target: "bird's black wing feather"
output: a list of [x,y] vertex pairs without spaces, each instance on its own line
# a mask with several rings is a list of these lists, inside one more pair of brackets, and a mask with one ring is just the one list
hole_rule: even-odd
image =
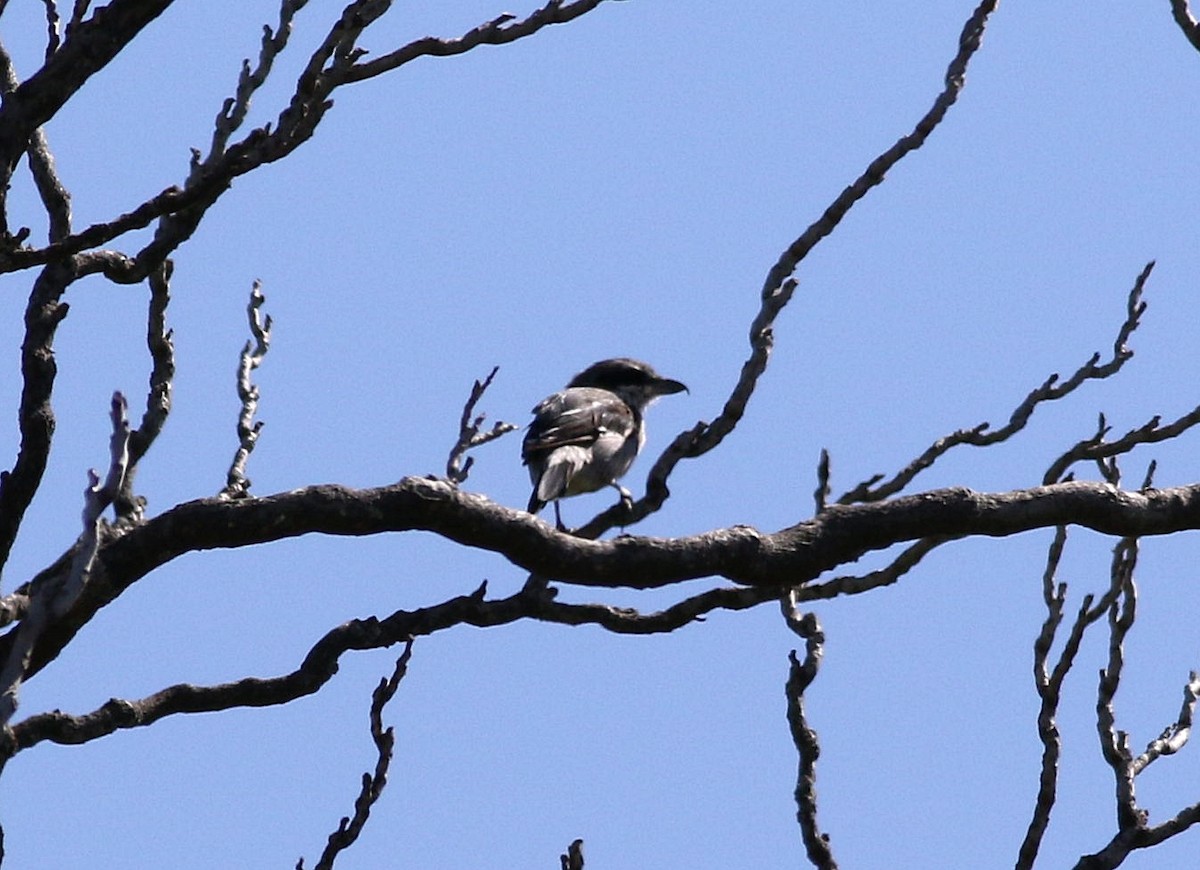
[[564,446],[590,446],[605,432],[629,432],[635,425],[633,414],[625,404],[615,400],[609,391],[587,388],[574,388],[550,396],[533,409],[534,419],[530,425],[522,444],[522,456],[527,463],[534,455],[547,453]]

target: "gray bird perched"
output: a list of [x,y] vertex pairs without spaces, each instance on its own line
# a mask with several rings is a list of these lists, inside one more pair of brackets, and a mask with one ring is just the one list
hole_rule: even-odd
[[628,471],[645,442],[644,411],[657,397],[687,390],[684,383],[660,376],[650,365],[627,357],[598,361],[575,376],[562,391],[549,396],[533,408],[534,417],[522,444],[522,460],[529,468],[533,489],[527,511],[537,514],[547,503],[553,501],[559,527],[558,499],[614,486],[627,501],[633,497],[615,482]]

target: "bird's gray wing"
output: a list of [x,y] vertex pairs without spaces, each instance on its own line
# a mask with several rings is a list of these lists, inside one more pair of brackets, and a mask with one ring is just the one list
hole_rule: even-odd
[[627,433],[635,426],[633,414],[624,403],[613,401],[614,397],[606,391],[586,388],[575,388],[549,397],[533,409],[534,418],[525,436],[522,447],[522,458],[527,463],[539,454],[544,455],[564,446],[586,447],[595,443],[606,432]]

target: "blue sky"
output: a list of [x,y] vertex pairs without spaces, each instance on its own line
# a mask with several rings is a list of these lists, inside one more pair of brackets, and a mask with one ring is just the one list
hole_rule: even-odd
[[[746,334],[768,266],[870,161],[912,127],[936,95],[970,3],[687,3],[626,0],[513,45],[423,61],[341,92],[317,135],[290,158],[238,180],[177,257],[170,313],[179,366],[172,417],[137,478],[152,512],[220,490],[235,444],[235,369],[251,281],[260,279],[276,324],[272,349],[257,376],[265,428],[248,472],[259,495],[324,481],[368,487],[442,470],[471,381],[501,366],[483,406],[491,418],[526,423],[529,407],[594,359],[637,355],[692,389],[653,408],[648,450],[720,410],[747,351]],[[800,266],[800,290],[777,324],[775,357],[739,429],[715,453],[677,468],[668,505],[638,531],[673,536],[741,523],[772,531],[810,517],[818,451],[831,450],[835,490],[901,467],[942,434],[986,420],[998,425],[1049,372],[1068,373],[1113,342],[1134,277],[1153,258],[1146,317],[1125,373],[1039,411],[1026,433],[1002,447],[954,453],[916,481],[916,490],[954,484],[999,491],[1035,485],[1050,462],[1106,415],[1119,432],[1196,406],[1200,60],[1159,3],[1006,4],[995,14],[959,102],[925,147],[902,162]],[[421,641],[387,718],[398,730],[390,783],[361,839],[338,867],[550,867],[572,838],[584,837],[589,867],[774,867],[801,863],[783,688],[794,638],[769,604],[652,639],[533,624],[483,631],[463,627]],[[817,607],[828,637],[825,664],[808,700],[821,740],[821,819],[843,867],[1011,867],[1029,816],[1038,774],[1031,644],[1041,624],[1041,574],[1050,532],[948,545],[895,587]],[[11,867],[291,866],[302,853],[310,867],[375,759],[366,728],[370,692],[398,650],[344,656],[338,676],[318,695],[284,708],[181,717],[78,747],[40,746],[9,763],[0,804]],[[22,712],[90,710],[111,697],[138,698],[175,682],[209,683],[292,670],[323,632],[348,619],[435,603],[488,581],[502,595],[525,579],[507,562],[415,533],[361,540],[311,539],[183,557],[130,589],[24,690]],[[185,176],[189,147],[206,148],[213,118],[277,3],[177,4],[47,126],[80,226],[113,217]],[[115,388],[142,402],[148,369],[143,343],[145,289],[88,281],[74,287],[58,342],[57,437],[51,468],[3,579],[8,592],[73,541],[86,468],[105,464],[108,397]],[[1176,715],[1189,669],[1200,668],[1194,534],[1143,546],[1139,609],[1117,713],[1139,749]],[[1108,842],[1114,819],[1111,776],[1099,757],[1092,708],[1105,645],[1099,632],[1086,641],[1060,717],[1065,743],[1059,803],[1042,853],[1044,867],[1062,866]],[[455,36],[504,9],[485,3],[403,3],[363,40],[375,55],[426,34]],[[303,12],[275,80],[254,102],[252,125],[275,118],[303,61],[341,6],[314,0]],[[1137,793],[1156,821],[1197,800],[1198,748],[1193,747],[1144,773]],[[517,508],[529,497],[516,434],[480,450],[468,487]],[[0,400],[15,408],[20,321],[29,275],[0,278],[0,346],[6,354]],[[1076,530],[1060,573],[1074,597],[1105,587],[1111,540]],[[1156,457],[1160,487],[1196,481],[1193,439],[1136,453],[1125,468],[1133,486]],[[42,52],[41,3],[6,9],[0,35],[26,76]],[[1126,862],[1132,869],[1194,866],[1198,833]],[[25,175],[14,190],[16,218],[44,234]],[[615,591],[602,600],[653,609],[674,596]],[[602,494],[565,503],[569,523],[608,505]],[[15,414],[0,429],[15,451]]]

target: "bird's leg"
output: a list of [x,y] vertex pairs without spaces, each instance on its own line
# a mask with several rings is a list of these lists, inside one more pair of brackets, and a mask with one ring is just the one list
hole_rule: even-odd
[[609,484],[619,492],[621,502],[627,512],[631,512],[633,508],[633,497],[630,491],[616,482]]
[[559,502],[557,499],[553,501],[556,521],[556,527],[559,532],[567,532],[568,530],[561,518],[560,511]]

